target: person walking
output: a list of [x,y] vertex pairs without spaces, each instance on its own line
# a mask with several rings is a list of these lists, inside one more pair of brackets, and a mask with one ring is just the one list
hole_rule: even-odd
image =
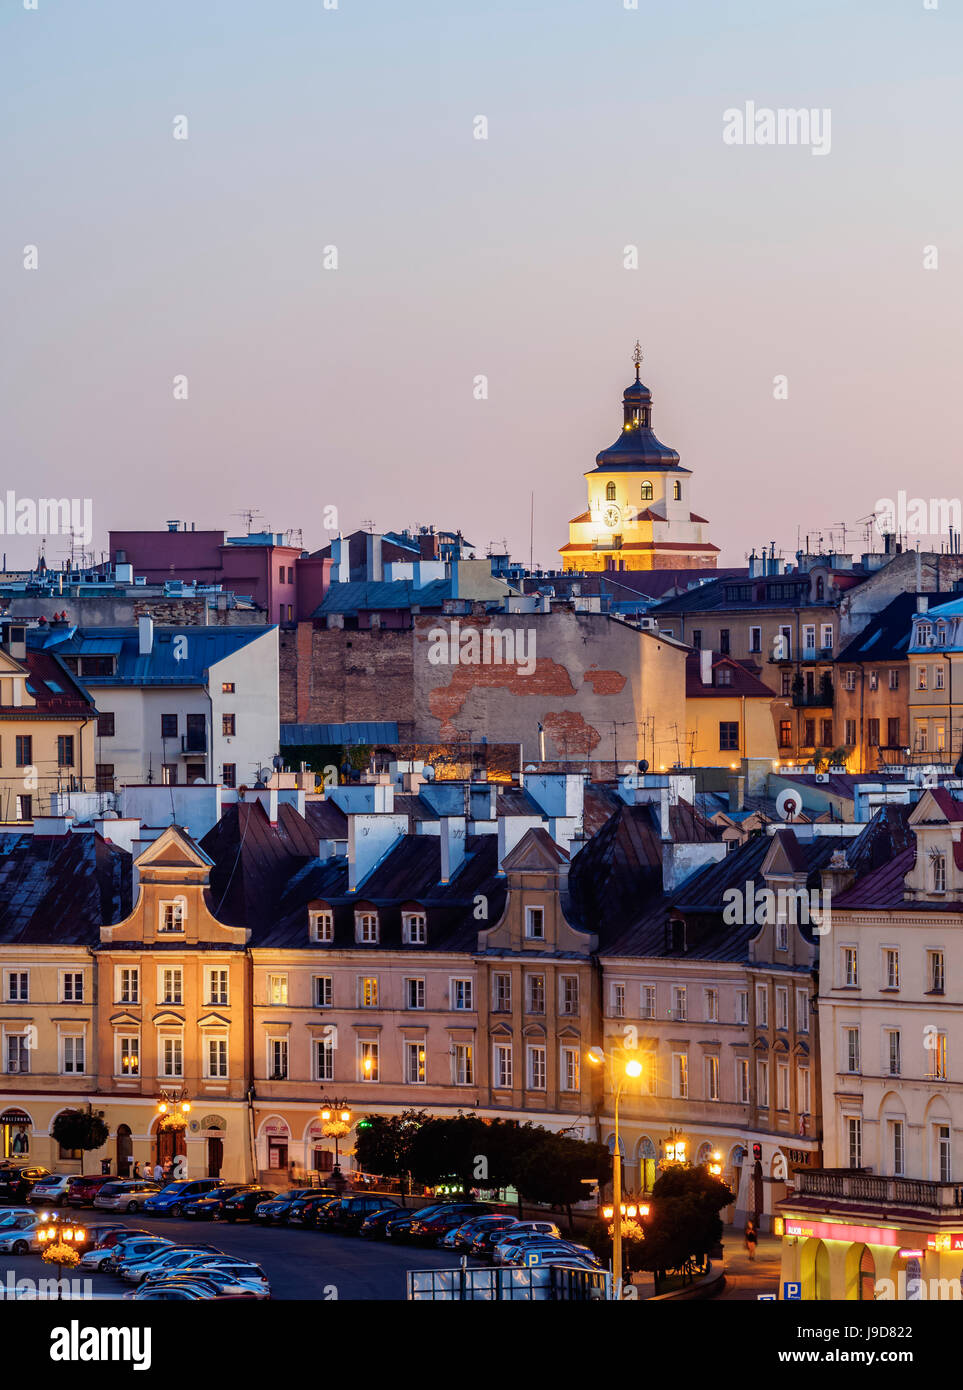
[[754,1262],[756,1253],[757,1241],[757,1231],[755,1223],[752,1218],[748,1218],[746,1224],[744,1238],[749,1260]]
[[158,1183],[163,1182],[164,1176],[164,1171],[159,1159],[155,1164],[153,1172],[154,1180]]

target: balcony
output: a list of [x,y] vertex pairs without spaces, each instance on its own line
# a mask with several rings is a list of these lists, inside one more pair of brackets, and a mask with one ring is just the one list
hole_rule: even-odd
[[812,1170],[799,1169],[795,1172],[796,1194],[801,1197],[813,1197],[850,1202],[864,1202],[875,1207],[886,1206],[923,1208],[934,1212],[950,1214],[963,1210],[963,1185],[911,1178],[879,1176],[855,1169],[834,1169]]
[[208,750],[208,743],[206,731],[200,731],[181,735],[181,753],[185,755],[191,755],[206,754]]

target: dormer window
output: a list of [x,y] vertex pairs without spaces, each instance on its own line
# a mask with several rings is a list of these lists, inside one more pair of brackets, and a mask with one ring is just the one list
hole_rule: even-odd
[[545,940],[544,908],[540,906],[531,906],[525,908],[525,937],[532,940]]
[[403,914],[403,938],[406,944],[419,945],[427,944],[427,921],[426,914],[419,912],[408,912]]
[[186,920],[186,902],[182,897],[172,901],[168,901],[160,903],[160,914],[158,928],[158,934],[172,935],[184,933]]
[[715,672],[715,682],[717,686],[732,686],[732,669],[727,666],[718,666]]
[[309,911],[309,927],[310,939],[316,942],[330,944],[334,939],[334,922],[333,913],[329,908]]
[[917,625],[917,645],[925,645],[929,644],[932,634],[932,625],[927,622],[922,622]]
[[932,854],[931,859],[933,892],[944,893],[946,889],[946,856],[941,852],[937,851]]
[[379,927],[377,914],[373,912],[357,912],[355,916],[356,934],[356,941],[361,944],[377,944],[379,940]]

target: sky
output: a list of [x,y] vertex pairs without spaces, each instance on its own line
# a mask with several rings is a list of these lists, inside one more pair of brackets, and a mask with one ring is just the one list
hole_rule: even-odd
[[[555,569],[570,519],[586,506],[584,474],[617,436],[634,341],[641,340],[656,432],[693,472],[692,500],[729,565],[771,541],[788,556],[807,535],[864,550],[867,522],[882,497],[959,497],[959,352],[963,18],[948,0],[674,0],[344,0],[23,0],[0,0],[0,171],[4,188],[0,264],[1,496],[90,498],[97,559],[112,528],[161,528],[170,517],[239,534],[248,508],[275,532],[297,527],[310,550],[367,522],[382,530],[432,524],[529,561],[532,496],[535,564]],[[725,143],[726,111],[754,108],[829,111],[829,147]],[[39,538],[0,534],[9,565],[33,563]],[[50,538],[47,561],[60,562],[67,542]]]

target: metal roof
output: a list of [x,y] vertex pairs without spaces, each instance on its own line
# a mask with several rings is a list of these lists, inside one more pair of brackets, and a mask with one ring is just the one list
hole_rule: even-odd
[[[151,653],[140,654],[138,628],[98,629],[95,637],[83,629],[71,628],[44,633],[39,630],[27,631],[28,647],[41,647],[59,657],[98,655],[116,655],[115,674],[108,676],[83,676],[84,685],[97,686],[206,685],[210,667],[270,632],[277,631],[276,627],[246,625],[226,627],[188,626],[184,628],[154,627]],[[186,643],[175,643],[174,638],[185,637]]]
[[280,724],[280,747],[310,745],[356,745],[378,743],[397,744],[399,740],[398,724],[389,722],[349,722],[326,724]]

